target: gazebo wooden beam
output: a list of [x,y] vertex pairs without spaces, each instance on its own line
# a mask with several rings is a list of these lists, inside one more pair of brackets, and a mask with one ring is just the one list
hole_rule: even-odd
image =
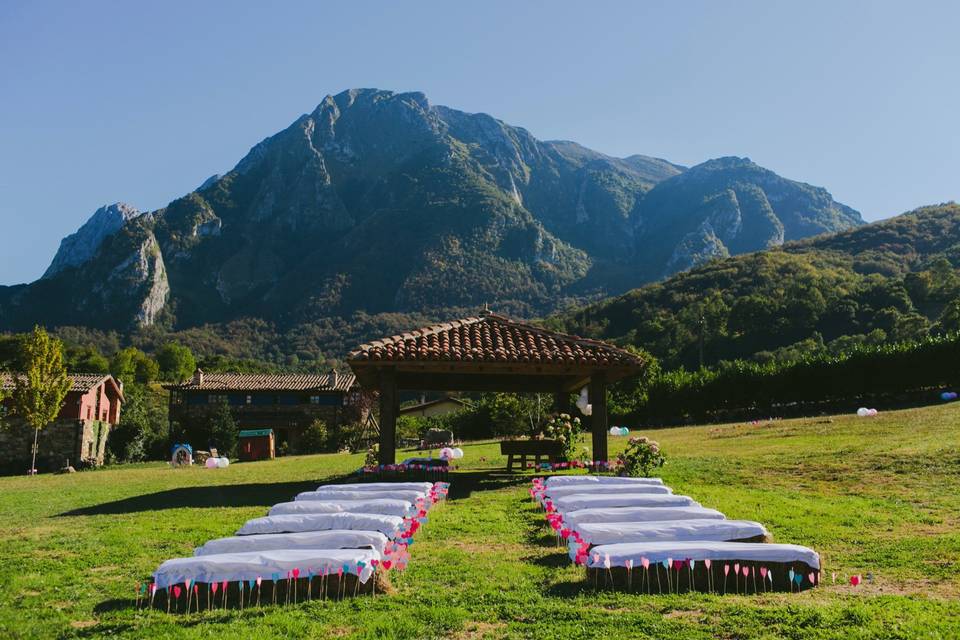
[[379,381],[380,423],[380,432],[378,458],[379,464],[395,464],[396,452],[396,424],[399,411],[399,396],[395,372],[391,369],[380,370]]
[[593,461],[606,461],[608,457],[608,438],[607,387],[606,377],[601,371],[591,376],[588,392],[589,401],[592,406],[591,421],[593,456]]

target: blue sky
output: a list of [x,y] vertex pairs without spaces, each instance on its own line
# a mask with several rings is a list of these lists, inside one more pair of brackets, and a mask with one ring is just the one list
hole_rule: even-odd
[[345,2],[26,2],[3,0],[0,11],[0,285],[28,281],[41,276],[63,236],[75,230],[99,206],[121,200],[145,210],[158,208],[198,186],[209,175],[227,171],[256,143],[310,110],[327,94],[353,87],[424,91],[433,103],[491,114],[545,139],[571,139],[614,156],[642,153],[689,165],[722,155],[747,156],[787,177],[823,186],[873,221],[917,206],[960,198],[960,54],[955,42],[960,3],[814,2]]

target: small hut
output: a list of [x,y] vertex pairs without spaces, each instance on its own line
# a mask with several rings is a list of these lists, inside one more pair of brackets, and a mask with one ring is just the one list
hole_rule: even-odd
[[239,431],[239,459],[242,461],[250,461],[274,459],[275,455],[275,446],[274,433],[272,429],[251,429]]

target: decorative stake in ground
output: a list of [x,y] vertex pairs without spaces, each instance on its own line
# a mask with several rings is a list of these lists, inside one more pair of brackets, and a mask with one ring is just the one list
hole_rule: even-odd
[[[649,575],[649,567],[650,563],[648,558],[644,557],[641,557],[641,564],[644,570],[644,577],[642,580],[646,582],[648,594],[649,594],[651,589]],[[641,585],[641,591],[643,586],[643,581]]]
[[627,559],[625,563],[627,572],[627,580],[628,592],[632,592],[632,569],[634,564],[632,559]]
[[707,574],[707,580],[708,592],[713,593],[712,580],[712,573],[711,569],[712,559],[705,559],[704,562]]
[[211,609],[215,607],[215,598],[219,590],[219,583],[215,581],[208,585],[212,596],[208,597],[208,604]]
[[261,604],[262,582],[262,577],[258,576],[256,579],[257,593],[257,607],[260,608]]
[[724,578],[723,595],[725,595],[727,591],[727,586],[728,576],[730,569],[730,565],[727,563],[725,563],[723,569],[724,574]]

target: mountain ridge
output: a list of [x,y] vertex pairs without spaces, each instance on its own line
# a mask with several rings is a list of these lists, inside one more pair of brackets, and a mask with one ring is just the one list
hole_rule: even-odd
[[[355,89],[328,96],[283,130],[258,142],[226,175],[209,177],[200,187],[160,209],[130,218],[110,234],[93,234],[95,250],[81,262],[58,267],[40,282],[0,288],[0,328],[20,329],[35,322],[127,331],[156,324],[181,329],[254,316],[285,326],[331,317],[349,318],[356,314],[426,313],[437,316],[489,302],[514,315],[530,317],[621,291],[715,257],[781,243],[795,227],[800,235],[861,225],[858,213],[833,201],[826,191],[779,177],[749,162],[715,172],[700,165],[689,168],[640,154],[617,159],[568,141],[544,141],[486,114],[472,114],[429,103],[424,94]],[[700,181],[679,180],[690,173]]]

